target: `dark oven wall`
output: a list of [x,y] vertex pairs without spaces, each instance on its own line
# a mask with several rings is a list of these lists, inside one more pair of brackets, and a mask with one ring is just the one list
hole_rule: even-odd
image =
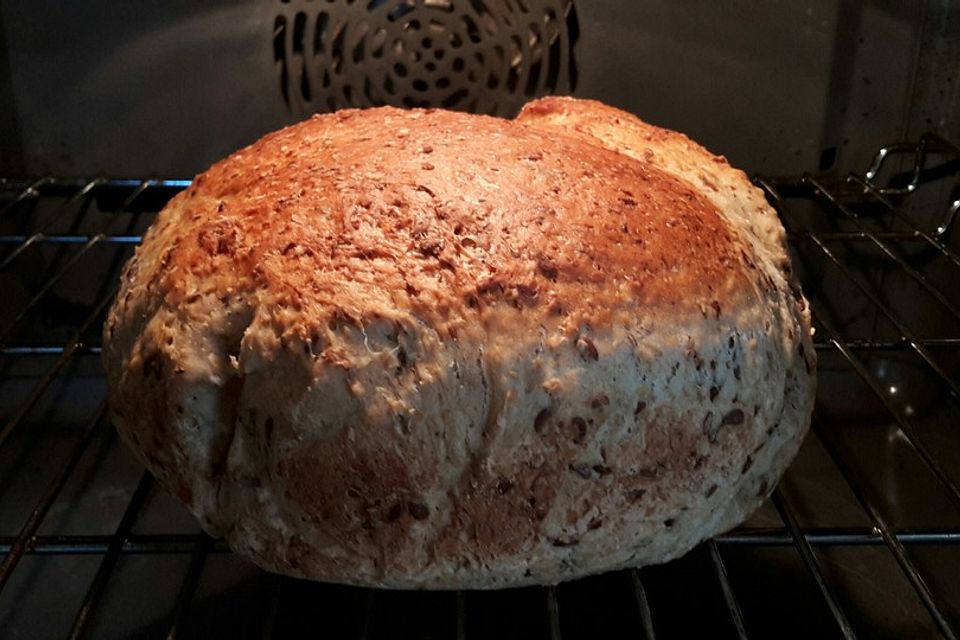
[[96,175],[189,177],[231,151],[280,126],[339,106],[390,103],[409,106],[429,104],[510,116],[531,95],[566,93],[602,99],[656,124],[681,130],[748,170],[770,174],[863,169],[878,144],[933,129],[956,139],[960,106],[956,87],[960,24],[956,3],[815,1],[807,2],[575,0],[289,0],[139,3],[9,0],[0,6],[0,171],[5,175]]

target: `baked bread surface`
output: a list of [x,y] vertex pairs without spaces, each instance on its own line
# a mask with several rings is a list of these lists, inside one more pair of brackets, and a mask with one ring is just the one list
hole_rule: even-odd
[[513,121],[441,111],[354,110],[322,115],[267,136],[202,173],[160,213],[125,269],[119,294],[104,327],[104,352],[114,424],[140,460],[198,516],[204,528],[268,570],[314,579],[397,588],[484,588],[551,583],[605,570],[667,561],[744,520],[767,496],[799,447],[812,413],[815,363],[805,302],[790,279],[782,226],[744,174],[683,137],[596,102],[549,97],[532,103]]

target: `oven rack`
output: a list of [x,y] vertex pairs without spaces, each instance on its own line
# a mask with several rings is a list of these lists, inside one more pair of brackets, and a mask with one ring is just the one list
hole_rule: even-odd
[[[487,594],[471,592],[409,594],[308,583],[252,571],[258,586],[256,623],[237,626],[240,636],[285,638],[296,628],[290,620],[314,608],[335,637],[566,637],[681,637],[697,623],[680,621],[690,610],[659,596],[661,584],[683,591],[686,570],[708,582],[712,634],[739,638],[808,636],[807,622],[832,637],[955,637],[960,633],[960,592],[950,585],[950,575],[960,575],[960,470],[956,430],[960,406],[960,257],[950,236],[960,201],[955,190],[960,150],[943,139],[932,135],[881,149],[865,175],[754,179],[785,222],[793,261],[815,317],[821,381],[810,438],[847,495],[840,518],[808,506],[819,501],[817,473],[777,489],[761,517],[699,546],[690,562],[619,572],[564,585]],[[201,587],[215,559],[232,556],[224,544],[198,532],[143,531],[137,527],[159,493],[149,473],[139,472],[120,487],[123,505],[103,533],[102,524],[63,532],[43,529],[52,512],[71,513],[61,504],[68,487],[104,448],[94,443],[115,438],[107,416],[99,358],[99,331],[121,267],[158,209],[190,181],[154,179],[64,179],[47,176],[34,181],[0,180],[0,276],[5,308],[0,313],[0,512],[19,516],[0,529],[0,637],[34,637],[37,629],[49,630],[51,637],[108,637],[120,567],[134,558],[177,559],[176,586],[147,621],[129,623],[146,637],[199,637],[212,625],[230,625],[226,606],[209,613],[205,605],[223,595]],[[881,620],[857,607],[863,603],[834,555],[862,548],[896,566],[894,606],[908,611],[901,619]],[[43,558],[90,558],[94,562],[62,608],[40,619],[25,613],[37,592],[13,583],[39,579]],[[796,630],[762,611],[764,586],[755,581],[772,576],[807,584],[788,609],[798,610]],[[44,481],[27,499],[6,483],[17,468],[45,469]],[[28,450],[33,431],[61,431],[62,456]],[[915,487],[887,477],[905,456],[929,477]],[[757,563],[768,548],[793,566],[778,574]],[[863,461],[860,451],[888,451],[873,440],[894,442],[891,461]],[[907,401],[895,392],[912,384],[921,402]],[[931,503],[919,517],[902,503]],[[912,362],[899,378],[889,377],[889,368]],[[78,399],[62,388],[83,379]],[[59,585],[39,585],[48,601]],[[4,500],[22,505],[4,512]],[[946,415],[930,419],[930,406]],[[850,407],[876,405],[860,414]],[[945,424],[945,435],[927,423]]]

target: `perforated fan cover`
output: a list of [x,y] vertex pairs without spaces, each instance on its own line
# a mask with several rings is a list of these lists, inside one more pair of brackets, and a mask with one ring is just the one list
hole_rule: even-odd
[[273,52],[283,99],[293,113],[303,114],[358,106],[392,105],[406,107],[439,107],[495,115],[513,116],[528,99],[540,95],[571,92],[577,84],[577,69],[574,53],[578,35],[577,15],[572,0],[293,0],[279,3],[273,31]]

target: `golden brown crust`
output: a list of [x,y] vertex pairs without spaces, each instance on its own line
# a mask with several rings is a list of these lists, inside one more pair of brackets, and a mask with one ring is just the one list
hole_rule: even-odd
[[786,256],[783,229],[775,213],[769,206],[759,189],[753,188],[744,172],[730,166],[724,157],[712,153],[681,133],[656,127],[622,111],[596,101],[556,97],[548,97],[528,103],[517,117],[517,121],[529,126],[572,137],[589,144],[599,145],[617,152],[659,167],[671,175],[687,182],[713,204],[743,240],[749,244],[754,259],[769,263],[770,272],[780,271],[788,275],[790,267]]
[[603,313],[625,305],[690,306],[692,299],[721,298],[742,289],[742,255],[714,206],[699,193],[659,168],[557,136],[546,137],[504,120],[439,111],[403,111],[387,108],[323,115],[271,135],[209,169],[182,197],[187,200],[163,263],[162,284],[170,304],[180,304],[190,293],[182,288],[193,280],[228,271],[236,289],[266,287],[283,303],[321,321],[337,307],[348,314],[375,299],[384,304],[442,318],[453,305],[503,303],[578,313],[569,324],[604,322]]
[[122,289],[105,326],[105,357],[117,427],[146,465],[199,515],[205,526],[269,569],[315,578],[391,586],[481,587],[548,582],[624,565],[663,561],[744,517],[774,484],[807,429],[813,381],[808,317],[791,295],[777,223],[765,207],[756,229],[742,220],[758,196],[738,172],[703,173],[733,185],[728,195],[711,194],[676,163],[697,160],[674,134],[652,132],[666,160],[645,158],[636,139],[613,141],[587,125],[620,119],[627,134],[649,126],[595,102],[550,100],[534,104],[515,122],[441,111],[357,110],[321,116],[270,135],[212,167],[163,210],[125,272]]

